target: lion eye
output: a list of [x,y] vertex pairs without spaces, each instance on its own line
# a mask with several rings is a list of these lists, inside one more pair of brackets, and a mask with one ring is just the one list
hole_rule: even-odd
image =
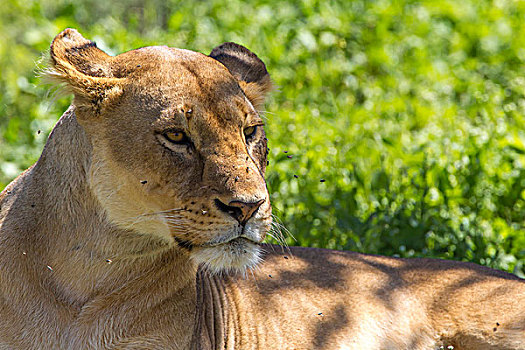
[[182,143],[187,141],[187,137],[185,133],[181,131],[170,131],[172,132],[167,132],[163,134],[165,138],[171,142],[176,143]]
[[244,134],[246,138],[252,137],[255,133],[257,128],[257,126],[251,126],[244,129]]

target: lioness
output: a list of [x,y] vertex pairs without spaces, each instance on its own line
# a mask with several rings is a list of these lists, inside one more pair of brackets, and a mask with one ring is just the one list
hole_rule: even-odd
[[[221,44],[208,55],[166,47],[146,47],[111,57],[71,28],[65,30],[52,41],[50,77],[74,93],[74,101],[55,126],[38,162],[9,185],[0,195],[0,349],[444,349],[525,349],[525,282],[513,275],[468,263],[426,259],[400,259],[318,249],[292,248],[290,252],[261,244],[271,224],[270,203],[264,179],[267,150],[263,122],[257,112],[272,85],[264,63],[248,49],[233,43]],[[220,270],[242,272],[248,269],[252,274],[220,274]]]

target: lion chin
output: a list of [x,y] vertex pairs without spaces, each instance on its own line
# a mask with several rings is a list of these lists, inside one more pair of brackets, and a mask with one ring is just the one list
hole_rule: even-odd
[[203,246],[192,248],[191,256],[192,260],[197,264],[201,265],[207,271],[214,274],[228,273],[228,272],[245,274],[247,270],[251,269],[258,265],[261,261],[261,248],[259,244],[243,237],[238,237],[226,243],[210,246]]

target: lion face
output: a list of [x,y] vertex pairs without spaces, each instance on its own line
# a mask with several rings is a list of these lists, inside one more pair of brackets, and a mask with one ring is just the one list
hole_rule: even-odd
[[92,146],[92,157],[88,177],[90,185],[110,221],[120,227],[142,236],[147,241],[162,241],[186,252],[197,262],[215,271],[226,269],[242,270],[256,264],[259,259],[259,247],[271,225],[271,208],[264,178],[267,150],[263,121],[257,111],[271,85],[265,65],[252,53],[243,47],[232,43],[220,45],[208,56],[190,51],[164,47],[149,47],[131,51],[114,57],[108,56],[74,30],[67,29],[54,40],[51,50],[54,77],[67,84],[75,94],[74,106],[78,122],[82,125]]

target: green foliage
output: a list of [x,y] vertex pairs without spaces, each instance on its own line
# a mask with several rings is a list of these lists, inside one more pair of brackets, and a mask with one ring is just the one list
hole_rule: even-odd
[[116,2],[106,1],[4,0],[0,16],[0,188],[37,159],[52,125],[70,101],[46,97],[46,89],[38,85],[34,67],[54,36],[65,27],[75,27],[112,54],[147,45],[162,44],[207,52],[223,41],[235,41],[253,50],[265,61],[278,88],[268,106],[267,131],[270,141],[270,164],[267,176],[275,213],[296,239],[288,238],[288,243],[401,256],[428,256],[467,260],[523,275],[525,264],[525,34],[525,2],[513,0],[427,0],[283,1],[259,0],[248,2],[237,0],[183,1],[168,0]]

